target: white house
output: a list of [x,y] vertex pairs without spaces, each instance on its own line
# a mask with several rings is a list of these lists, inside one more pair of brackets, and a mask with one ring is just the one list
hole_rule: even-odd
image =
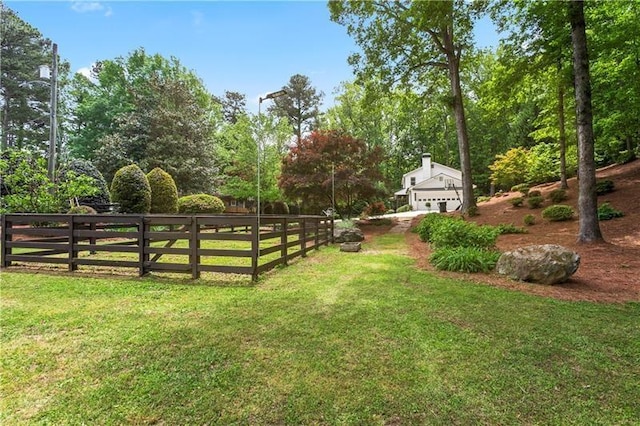
[[429,211],[427,210],[442,211],[443,207],[448,211],[452,211],[461,207],[462,203],[462,174],[459,170],[431,161],[431,155],[427,153],[422,155],[422,163],[421,167],[407,173],[402,176],[402,189],[395,193],[395,197],[406,197],[406,202],[412,206],[412,210]]

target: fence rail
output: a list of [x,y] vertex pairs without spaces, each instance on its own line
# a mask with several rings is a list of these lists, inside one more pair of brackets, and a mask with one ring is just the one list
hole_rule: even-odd
[[246,216],[113,215],[7,214],[1,217],[1,267],[6,268],[16,262],[67,265],[69,271],[75,271],[80,266],[136,268],[141,277],[151,271],[189,273],[194,278],[199,278],[202,271],[252,275],[254,280],[260,274],[299,256],[304,257],[310,251],[333,241],[333,219],[325,216],[278,216],[274,215]]

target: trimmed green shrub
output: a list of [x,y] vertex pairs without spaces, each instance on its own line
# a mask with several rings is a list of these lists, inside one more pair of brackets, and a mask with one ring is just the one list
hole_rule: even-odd
[[69,172],[74,172],[76,176],[86,176],[93,179],[92,186],[96,187],[96,192],[91,195],[77,197],[77,201],[81,205],[110,204],[111,200],[108,185],[101,172],[89,161],[81,159],[72,159],[60,169],[58,182],[65,181],[66,183]]
[[461,220],[450,220],[446,221],[440,221],[433,226],[430,235],[430,241],[436,248],[457,247],[468,247],[489,248],[494,247],[499,231],[497,228],[489,226],[480,226],[474,223]]
[[533,196],[535,197],[531,197],[527,198],[527,203],[529,207],[529,208],[533,209],[538,208],[543,204],[544,200],[545,199],[541,196]]
[[405,204],[397,208],[396,212],[398,213],[411,211],[412,210],[412,206],[408,204]]
[[523,220],[525,225],[530,226],[534,225],[535,223],[535,216],[532,214],[528,214],[524,216]]
[[524,201],[523,197],[515,197],[510,199],[507,201],[515,207],[519,207],[522,206]]
[[469,217],[472,217],[477,216],[480,214],[477,206],[471,206],[467,208],[466,213]]
[[119,204],[119,211],[122,213],[149,213],[151,201],[151,190],[146,176],[142,170],[135,164],[131,164],[118,170],[115,175],[111,185],[111,192],[112,200]]
[[493,197],[485,196],[480,196],[478,197],[477,198],[477,203],[481,203],[489,201]]
[[273,214],[273,206],[272,204],[268,202],[263,204],[263,208],[262,213],[265,214]]
[[527,230],[521,227],[518,227],[511,223],[509,224],[500,224],[496,226],[496,227],[501,235],[504,234],[523,234],[528,232]]
[[207,194],[195,194],[193,195],[183,196],[178,199],[178,213],[183,214],[218,214],[224,212],[225,208],[224,203],[217,197]]
[[542,196],[541,191],[537,190],[533,190],[528,192],[528,197],[540,197]]
[[550,221],[564,221],[571,220],[574,214],[573,208],[567,205],[557,204],[559,205],[553,205],[546,208],[542,211],[542,217]]
[[552,201],[552,203],[556,204],[560,203],[568,198],[566,190],[562,189],[554,189],[548,194],[548,198]]
[[603,195],[607,193],[613,192],[614,188],[614,182],[610,180],[601,180],[596,182],[596,191],[597,195]]
[[97,214],[96,210],[93,208],[89,206],[83,205],[79,205],[71,208],[67,211],[67,214],[76,214],[89,215],[93,215]]
[[528,184],[524,183],[516,185],[512,186],[510,191],[513,192],[520,192],[524,195],[522,196],[527,196],[528,193],[530,188],[529,188]]
[[460,220],[449,216],[437,213],[430,213],[425,216],[416,227],[415,230],[418,234],[422,242],[430,242],[431,235],[433,227],[438,223],[442,221]]
[[178,191],[174,180],[171,175],[160,168],[157,167],[147,174],[147,177],[151,191],[151,202],[150,213],[163,213],[172,214],[178,212]]
[[277,201],[272,204],[273,208],[273,214],[282,215],[288,215],[289,213],[289,208],[287,204],[285,202],[281,201]]
[[437,269],[442,270],[473,273],[478,272],[487,272],[493,270],[501,254],[497,251],[483,249],[476,247],[452,247],[450,248],[441,248],[434,251],[430,257],[430,261]]
[[623,217],[624,215],[622,212],[617,210],[611,206],[609,202],[606,202],[598,206],[597,212],[599,220],[609,220],[615,218]]

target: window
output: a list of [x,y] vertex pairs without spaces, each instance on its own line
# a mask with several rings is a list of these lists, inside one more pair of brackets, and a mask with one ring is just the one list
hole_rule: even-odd
[[416,179],[415,177],[411,177],[410,180],[410,185],[413,186],[416,184]]

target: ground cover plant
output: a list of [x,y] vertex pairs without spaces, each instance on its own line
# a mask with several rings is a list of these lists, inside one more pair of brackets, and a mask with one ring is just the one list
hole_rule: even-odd
[[0,370],[0,423],[101,424],[320,424],[567,424],[635,424],[640,417],[637,401],[640,303],[610,304],[564,302],[447,278],[417,269],[406,253],[403,234],[388,234],[366,242],[362,253],[346,255],[334,247],[314,253],[306,260],[268,274],[253,287],[248,278],[234,281],[135,279],[38,275],[3,271]]

